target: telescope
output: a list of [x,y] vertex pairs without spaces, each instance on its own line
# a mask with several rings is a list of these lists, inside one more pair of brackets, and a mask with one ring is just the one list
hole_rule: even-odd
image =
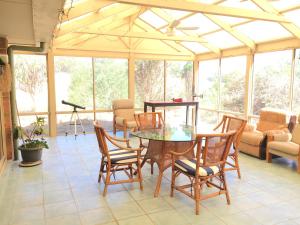
[[85,107],[74,104],[66,101],[62,100],[62,104],[68,105],[74,107],[74,109],[78,108],[82,109],[85,109]]

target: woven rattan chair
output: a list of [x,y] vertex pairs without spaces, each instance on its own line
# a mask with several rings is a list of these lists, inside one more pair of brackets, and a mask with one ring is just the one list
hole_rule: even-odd
[[[98,142],[100,153],[101,151],[102,156],[98,181],[100,183],[102,177],[104,184],[105,182],[105,187],[103,192],[103,196],[107,195],[106,194],[108,185],[119,184],[124,183],[139,182],[141,191],[143,188],[142,182],[141,165],[141,154],[142,148],[131,148],[128,139],[123,139],[110,136],[100,125],[98,122],[94,122],[94,126]],[[111,181],[111,175],[115,176],[115,172],[123,170],[128,177],[128,179],[124,180],[119,180]],[[107,141],[109,141],[114,147],[111,151],[108,148]],[[126,146],[121,146],[118,142],[126,143]],[[135,179],[133,175],[133,171],[138,175]],[[132,167],[136,164],[136,168]],[[103,173],[107,173],[105,177]]]
[[238,174],[238,177],[241,178],[241,174],[240,169],[238,158],[239,152],[238,148],[240,143],[241,136],[244,130],[247,123],[247,121],[243,119],[232,116],[227,115],[223,115],[223,117],[221,121],[214,130],[220,130],[220,132],[224,133],[233,130],[237,131],[233,141],[233,144],[229,152],[226,164],[230,167],[225,167],[225,171],[229,171],[236,170]]
[[[172,161],[171,197],[173,197],[175,189],[194,199],[196,205],[195,210],[196,214],[199,214],[200,206],[200,201],[209,198],[224,194],[226,194],[227,204],[230,204],[230,199],[225,177],[224,169],[229,150],[236,132],[234,131],[230,131],[226,133],[214,134],[198,134],[194,145],[184,151],[176,152],[171,151]],[[175,180],[180,174],[187,176],[191,182],[191,183],[184,185],[175,185]],[[200,194],[202,189],[205,184],[212,188],[216,188],[217,192],[211,192],[205,195]],[[196,158],[182,158],[182,156],[193,150],[196,146]]]
[[[162,113],[160,112],[144,112],[146,113],[142,113],[134,114],[134,117],[139,131],[140,130],[155,129],[159,129],[163,127],[164,125],[164,121],[162,117]],[[147,148],[148,146],[148,141],[142,140],[140,137],[140,147],[143,148]],[[153,163],[155,162],[150,161],[151,167],[151,174],[153,174]],[[142,166],[144,165],[143,163]]]

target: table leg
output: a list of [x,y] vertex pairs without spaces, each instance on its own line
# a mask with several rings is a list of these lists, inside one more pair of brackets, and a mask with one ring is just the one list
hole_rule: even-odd
[[144,102],[144,112],[147,112],[147,106]]
[[152,106],[152,112],[155,112],[155,108],[156,107]]
[[186,126],[188,124],[189,110],[189,106],[187,104],[186,109]]
[[155,187],[154,197],[158,197],[160,190],[162,180],[164,169],[165,152],[165,142],[162,142],[162,155],[161,159],[157,163],[159,171],[159,174],[157,178],[156,189]]

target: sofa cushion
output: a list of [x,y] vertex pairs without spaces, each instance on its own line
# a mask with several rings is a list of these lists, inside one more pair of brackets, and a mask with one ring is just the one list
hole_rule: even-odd
[[134,117],[134,109],[119,109],[114,111],[114,115],[117,117],[121,117],[128,120],[135,120]]
[[258,146],[264,137],[263,133],[256,131],[252,132],[243,132],[241,139],[241,142],[243,142],[251,145]]
[[112,106],[114,110],[119,109],[133,109],[134,107],[134,105],[133,100],[129,99],[119,99],[117,100],[113,100],[112,105]]
[[[136,121],[132,120],[131,121],[127,121],[127,127],[129,128],[133,128],[137,127]],[[123,126],[124,124],[123,125],[124,118],[120,117],[116,117],[115,120],[117,125],[119,125]]]
[[294,156],[299,154],[299,145],[295,143],[291,142],[290,142],[273,141],[268,143],[268,147],[269,149],[273,149],[290,155],[294,155]]

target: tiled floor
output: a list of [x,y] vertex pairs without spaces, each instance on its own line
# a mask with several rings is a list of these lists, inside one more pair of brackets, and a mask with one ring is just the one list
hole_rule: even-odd
[[295,172],[295,165],[284,160],[277,160],[272,164],[241,154],[240,159],[242,170],[242,180],[237,179],[235,173],[228,173],[228,179],[232,204],[228,207],[224,197],[218,197],[201,202],[201,211],[199,216],[194,216],[194,202],[180,193],[176,193],[174,198],[169,198],[170,185],[169,181],[170,171],[166,172],[163,180],[160,197],[152,198],[157,175],[150,176],[149,167],[143,168],[144,184],[144,191],[140,191],[138,184],[129,184],[109,186],[107,198],[102,198],[103,183],[101,187],[97,182],[100,155],[98,151],[95,135],[80,136],[75,141],[73,136],[50,139],[50,150],[44,150],[43,165],[31,168],[19,168],[17,162],[11,162],[4,173],[0,178],[0,225],[95,225],[102,224],[111,225],[115,224],[126,225],[134,224],[139,225],[162,224],[180,225],[195,224],[222,225],[275,224],[289,225],[300,224],[300,175]]

